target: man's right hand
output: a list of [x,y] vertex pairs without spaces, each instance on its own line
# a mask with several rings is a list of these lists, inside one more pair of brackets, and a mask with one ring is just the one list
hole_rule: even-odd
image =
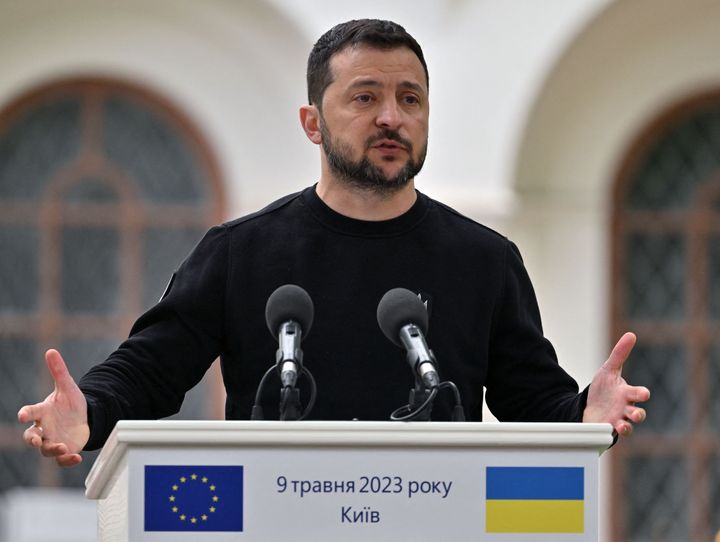
[[60,353],[55,350],[48,350],[45,356],[48,368],[55,384],[55,389],[43,402],[23,406],[18,413],[18,420],[22,423],[34,422],[32,426],[25,430],[23,437],[25,442],[31,447],[38,448],[43,456],[54,458],[60,466],[74,466],[82,461],[80,452],[88,441],[90,432],[87,417],[87,404],[83,394],[70,374]]

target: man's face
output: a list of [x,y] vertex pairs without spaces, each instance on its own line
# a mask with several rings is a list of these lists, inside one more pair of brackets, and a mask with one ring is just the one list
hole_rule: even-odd
[[360,46],[343,50],[331,58],[330,65],[334,79],[324,92],[320,117],[320,126],[323,148],[329,167],[339,179],[354,186],[385,194],[394,193],[408,183],[422,168],[427,148],[429,106],[425,72],[417,56],[409,49],[404,47],[388,50]]

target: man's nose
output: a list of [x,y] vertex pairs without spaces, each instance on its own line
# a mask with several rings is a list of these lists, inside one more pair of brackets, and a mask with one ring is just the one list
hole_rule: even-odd
[[387,100],[383,101],[377,113],[376,124],[380,127],[396,130],[401,125],[401,112],[399,108],[399,104],[394,100]]

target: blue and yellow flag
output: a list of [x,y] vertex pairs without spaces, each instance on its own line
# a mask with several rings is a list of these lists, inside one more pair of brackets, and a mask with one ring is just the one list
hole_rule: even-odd
[[243,531],[243,466],[163,466],[147,465],[145,469],[145,506],[144,527],[146,531]]
[[584,469],[580,467],[486,467],[486,532],[499,533],[584,533]]

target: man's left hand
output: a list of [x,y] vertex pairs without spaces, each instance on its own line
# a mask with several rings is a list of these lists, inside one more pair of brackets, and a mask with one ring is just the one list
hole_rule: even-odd
[[631,434],[634,424],[643,422],[646,417],[646,412],[643,408],[637,407],[635,403],[647,401],[650,397],[650,390],[643,386],[630,386],[622,376],[622,368],[636,342],[636,336],[632,333],[626,333],[620,339],[614,348],[610,356],[593,378],[589,388],[587,404],[583,414],[583,422],[610,423],[618,434],[624,436]]

